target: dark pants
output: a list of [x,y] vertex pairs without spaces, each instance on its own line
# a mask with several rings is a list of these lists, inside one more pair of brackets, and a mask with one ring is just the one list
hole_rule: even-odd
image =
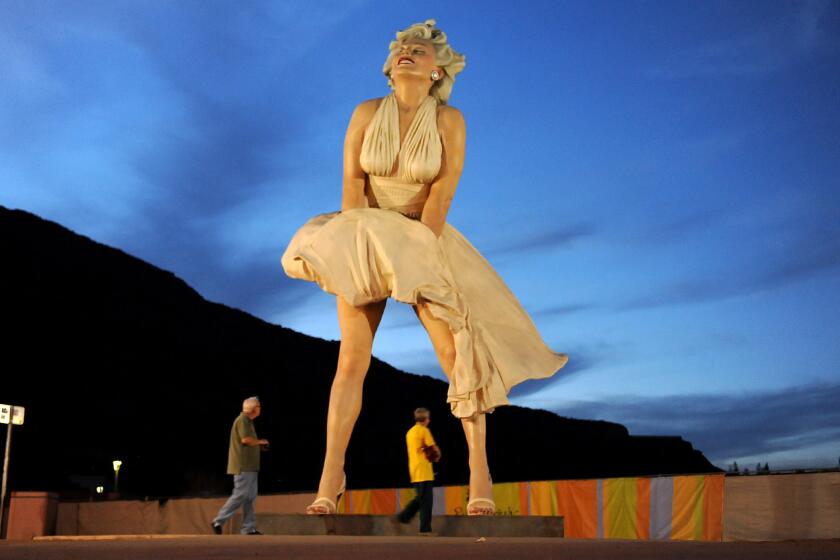
[[425,481],[413,483],[417,495],[408,503],[398,515],[399,520],[403,523],[408,523],[419,510],[420,516],[420,532],[431,532],[431,523],[433,503],[433,481]]

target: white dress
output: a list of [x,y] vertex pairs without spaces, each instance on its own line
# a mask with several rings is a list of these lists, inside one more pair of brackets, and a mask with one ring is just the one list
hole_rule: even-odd
[[[404,146],[399,146],[399,120],[394,94],[384,98],[366,131],[360,162],[370,178],[365,188],[369,207],[314,216],[296,232],[282,258],[283,269],[290,277],[316,282],[323,290],[340,296],[355,307],[389,298],[408,304],[426,303],[432,315],[446,323],[453,336],[456,354],[447,399],[455,416],[463,419],[508,404],[507,394],[513,386],[528,379],[549,377],[565,365],[568,356],[554,352],[546,346],[528,315],[489,263],[455,228],[446,223],[439,238],[419,220],[431,184],[440,167],[441,145],[437,129],[437,102],[430,96],[421,105],[404,139]],[[393,176],[386,176],[396,165],[398,172]]]

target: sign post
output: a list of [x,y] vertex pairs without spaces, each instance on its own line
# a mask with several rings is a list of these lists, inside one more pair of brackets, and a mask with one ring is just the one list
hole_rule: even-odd
[[13,405],[0,404],[0,424],[8,424],[4,458],[2,481],[2,486],[0,489],[0,529],[2,529],[4,520],[10,455],[12,432],[13,425],[22,425],[24,421],[24,415],[25,411],[24,407],[17,407]]

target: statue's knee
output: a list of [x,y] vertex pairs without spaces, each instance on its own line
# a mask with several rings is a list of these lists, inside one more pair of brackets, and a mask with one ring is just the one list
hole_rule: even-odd
[[339,356],[336,373],[336,377],[349,380],[361,378],[364,378],[369,365],[369,360],[363,356],[351,355]]

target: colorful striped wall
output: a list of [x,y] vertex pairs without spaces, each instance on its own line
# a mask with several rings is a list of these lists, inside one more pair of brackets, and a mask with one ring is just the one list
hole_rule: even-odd
[[[628,478],[526,482],[494,484],[493,491],[498,515],[529,515],[544,516],[559,515],[564,517],[565,537],[573,538],[670,539],[677,540],[722,541],[724,474],[649,478]],[[414,495],[413,489],[350,490],[338,505],[341,513],[390,515],[400,510]],[[434,515],[463,515],[466,509],[467,486],[434,488]]]

